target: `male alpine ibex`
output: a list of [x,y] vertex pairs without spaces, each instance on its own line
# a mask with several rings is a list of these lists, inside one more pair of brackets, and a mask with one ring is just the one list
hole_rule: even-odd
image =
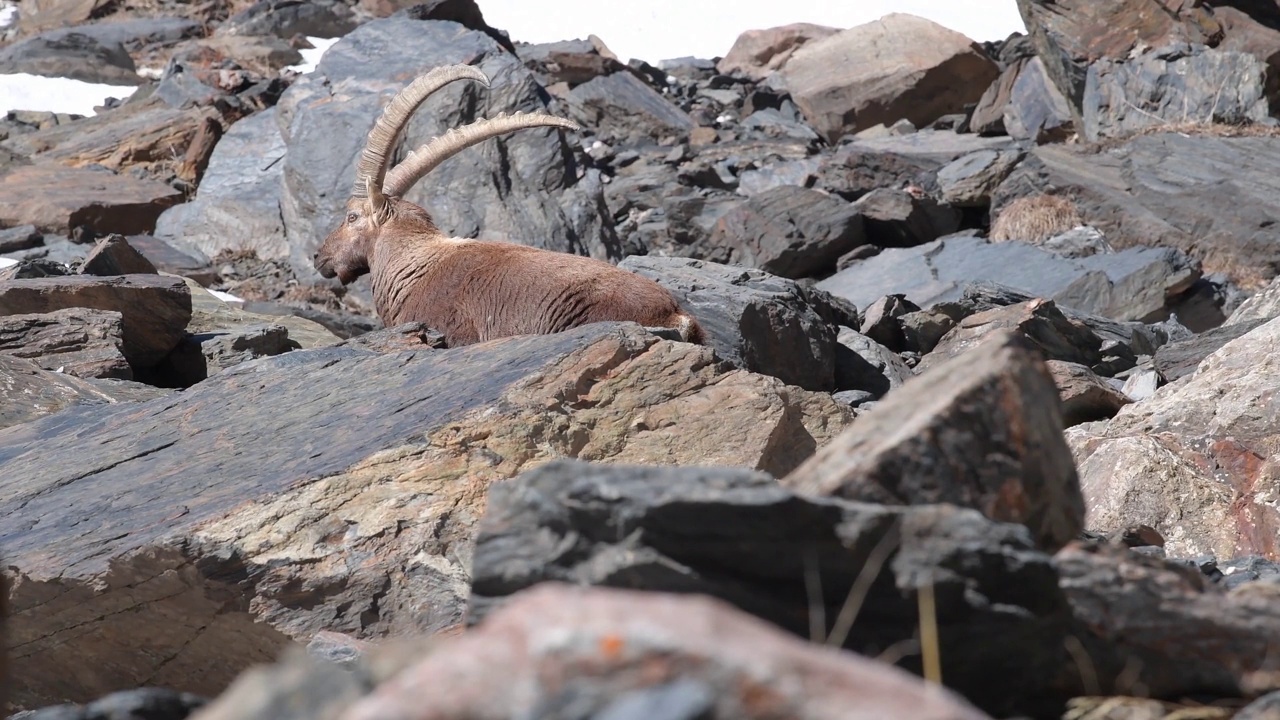
[[315,267],[326,278],[338,277],[345,286],[365,273],[371,273],[376,311],[386,327],[416,320],[442,333],[451,347],[512,335],[553,333],[596,321],[634,321],[644,326],[674,328],[684,340],[700,344],[705,339],[701,327],[662,285],[598,259],[507,242],[449,237],[439,230],[426,210],[401,198],[417,181],[453,155],[484,140],[516,130],[543,126],[577,130],[572,121],[540,113],[503,114],[453,129],[416,150],[387,173],[388,158],[401,131],[417,108],[433,93],[451,82],[467,79],[489,87],[488,77],[470,65],[438,67],[413,81],[390,101],[370,132],[359,165],[343,223],[329,234],[313,258]]

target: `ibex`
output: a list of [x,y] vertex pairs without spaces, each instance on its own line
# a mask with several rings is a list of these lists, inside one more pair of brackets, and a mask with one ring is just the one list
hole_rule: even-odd
[[478,69],[464,64],[435,68],[405,87],[388,103],[370,132],[360,160],[343,222],[328,235],[314,257],[315,268],[326,278],[338,277],[343,286],[370,272],[376,311],[386,327],[416,320],[442,333],[451,347],[512,335],[555,333],[588,323],[607,321],[634,321],[644,326],[674,328],[685,341],[701,344],[705,336],[698,322],[680,306],[670,292],[652,280],[597,259],[507,242],[450,237],[436,227],[428,211],[401,198],[417,181],[456,153],[487,139],[523,128],[544,127],[579,130],[572,121],[542,113],[503,114],[453,129],[423,145],[387,172],[388,159],[395,141],[416,109],[433,93],[448,84],[466,78],[489,88],[489,79]]

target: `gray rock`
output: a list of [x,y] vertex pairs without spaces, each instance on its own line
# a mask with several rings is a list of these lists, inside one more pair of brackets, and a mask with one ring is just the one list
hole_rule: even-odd
[[1011,150],[1017,145],[1008,137],[983,137],[970,133],[958,133],[951,130],[937,130],[927,129],[904,135],[894,135],[876,138],[859,138],[843,146],[842,151],[897,155],[918,162],[930,162],[942,166],[968,154],[984,150]]
[[788,186],[809,187],[816,178],[819,169],[824,160],[824,156],[815,156],[805,159],[767,163],[759,167],[744,171],[739,174],[736,192],[749,197],[779,186]]
[[1159,387],[1160,379],[1159,373],[1153,369],[1142,369],[1135,372],[1126,378],[1121,388],[1121,392],[1134,401],[1142,401],[1152,396]]
[[573,89],[568,97],[568,105],[575,119],[594,129],[607,142],[626,145],[646,142],[651,143],[667,140],[678,142],[685,140],[696,125],[685,112],[630,73],[615,73],[610,75],[597,77]]
[[165,688],[144,687],[112,693],[84,705],[66,704],[47,707],[11,716],[11,720],[184,720],[208,703],[205,698]]
[[133,60],[120,42],[106,41],[84,33],[63,30],[30,37],[0,49],[0,74],[25,73],[50,77],[65,77],[91,83],[119,85],[139,85],[146,81],[137,74]]
[[1043,249],[1065,258],[1080,258],[1098,254],[1113,253],[1114,250],[1100,231],[1090,226],[1080,226],[1048,238],[1037,245]]
[[819,135],[810,127],[799,120],[786,115],[776,108],[765,108],[750,114],[741,121],[738,126],[747,136],[769,138],[786,138],[815,143],[820,139]]
[[1023,151],[1011,150],[1002,151],[985,150],[963,156],[938,170],[937,179],[943,201],[955,207],[985,207],[990,205],[992,193],[1025,155]]
[[1089,65],[1082,103],[1085,136],[1090,140],[1124,136],[1147,127],[1175,123],[1206,124],[1213,123],[1236,124],[1266,121],[1270,115],[1266,91],[1267,66],[1264,61],[1248,53],[1212,49],[1202,45],[1175,42],[1123,59],[1102,58]]
[[598,38],[592,37],[586,40],[579,39],[537,44],[522,44],[515,50],[526,67],[545,78],[547,86],[562,81],[573,87],[598,77],[625,70],[626,66],[613,56]]
[[985,279],[1041,297],[1052,299],[1064,306],[1118,320],[1146,320],[1162,318],[1170,299],[1186,289],[1197,275],[1184,254],[1169,248],[1131,248],[1112,254],[1073,259],[1063,258],[1022,243],[990,243],[974,235],[960,234],[908,249],[887,249],[820,282],[818,286],[863,307],[885,295],[903,293],[920,307],[960,299],[967,284]]
[[281,213],[281,203],[285,145],[276,124],[276,109],[272,108],[235,122],[216,146],[194,198],[189,202],[169,208],[157,219],[155,237],[195,256],[197,260],[207,259],[224,250],[251,250],[261,259],[283,259],[290,256]]
[[722,358],[741,368],[777,377],[787,383],[812,390],[834,390],[836,330],[806,303],[802,292],[794,282],[759,270],[746,269],[699,260],[649,256],[629,256],[618,263],[620,267],[654,279],[673,293],[682,306],[694,315],[707,333],[707,343]]
[[1184,376],[1195,372],[1201,361],[1228,343],[1269,321],[1264,318],[1255,318],[1211,329],[1188,338],[1178,340],[1164,344],[1153,355],[1154,368],[1165,382],[1172,382]]
[[1232,716],[1232,720],[1280,720],[1280,689],[1266,694],[1256,699]]
[[1077,130],[1070,105],[1049,76],[1040,57],[1035,57],[1028,60],[1012,85],[1008,103],[1003,111],[1002,124],[1009,135],[1018,140],[1027,140],[1037,143],[1062,141]]
[[219,34],[273,36],[288,40],[298,34],[310,37],[331,38],[343,36],[352,31],[358,24],[349,6],[340,2],[289,0],[260,0],[228,18],[218,29]]
[[122,380],[81,378],[44,369],[31,360],[0,353],[0,429],[21,425],[76,407],[88,407],[153,399],[165,395],[170,391]]
[[864,243],[863,219],[850,203],[814,190],[793,186],[781,186],[756,195],[720,217],[707,242],[726,251],[718,254],[728,263],[761,269],[780,277],[795,278],[828,274],[834,270],[839,257]]
[[187,357],[177,361],[184,375],[182,385],[190,385],[235,365],[261,357],[275,356],[302,347],[295,341],[290,339],[287,326],[273,324],[252,324],[221,331],[203,332],[192,334],[178,351]]
[[899,355],[868,337],[848,327],[840,329],[837,339],[835,370],[836,376],[836,387],[841,390],[858,390],[867,392],[874,399],[878,399],[913,376],[914,372]]
[[1223,137],[1211,131],[1204,135],[1192,129],[1188,133],[1162,132],[1139,135],[1100,152],[1061,144],[1037,146],[1001,186],[993,200],[993,210],[1018,197],[1040,193],[1047,188],[1069,195],[1086,223],[1101,231],[1113,247],[1150,246],[1176,249],[1222,273],[1230,281],[1243,286],[1260,286],[1275,276],[1280,260],[1280,178],[1261,169],[1280,162],[1280,137]]
[[[283,164],[284,190],[281,206],[294,271],[301,279],[316,279],[311,257],[322,240],[339,223],[366,137],[390,94],[401,89],[410,79],[440,65],[462,62],[474,64],[492,79],[487,93],[472,83],[452,83],[423,104],[405,129],[401,148],[415,148],[452,127],[501,112],[546,111],[545,95],[529,71],[487,35],[448,21],[419,21],[400,15],[364,24],[328,49],[315,70],[294,83],[280,100],[278,119],[288,148]],[[602,258],[620,257],[610,218],[603,216],[602,187],[589,172],[580,178],[575,152],[558,130],[538,127],[493,139],[449,159],[406,193],[406,199],[427,208],[442,231],[456,236],[506,240]],[[583,230],[595,230],[596,236],[578,235]]]
[[[522,590],[544,581],[710,595],[803,637],[829,637],[829,642],[863,653],[913,636],[917,629],[916,589],[929,582],[950,612],[939,615],[940,653],[947,685],[990,712],[1008,711],[1042,691],[1062,656],[1043,649],[1060,641],[1067,613],[1046,555],[1035,550],[1025,527],[990,522],[976,512],[946,505],[893,507],[806,496],[783,488],[764,473],[722,468],[667,468],[552,462],[493,488],[476,543],[469,620],[483,624]],[[845,617],[841,610],[865,566],[872,568],[856,618]]]
[[206,287],[217,278],[217,272],[206,258],[180,251],[169,243],[150,235],[132,235],[127,238],[129,245],[139,252],[157,271],[191,278]]
[[0,230],[0,253],[8,253],[40,246],[44,242],[43,235],[34,225],[26,224]]
[[853,208],[862,215],[866,238],[866,242],[881,247],[911,247],[926,243],[959,230],[961,221],[961,211],[948,205],[942,204],[927,196],[918,197],[903,190],[888,188],[879,188],[861,197],[853,204]]

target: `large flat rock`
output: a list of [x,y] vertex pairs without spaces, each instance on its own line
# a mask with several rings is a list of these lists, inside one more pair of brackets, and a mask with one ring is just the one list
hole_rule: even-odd
[[719,363],[705,347],[660,340],[632,324],[595,324],[557,335],[525,336],[449,350],[411,350],[384,354],[350,347],[301,350],[238,364],[180,393],[137,405],[76,408],[0,431],[0,552],[14,572],[15,700],[27,706],[87,698],[146,683],[212,696],[248,664],[273,657],[293,640],[306,641],[322,629],[364,638],[441,630],[458,624],[467,600],[473,528],[482,511],[489,484],[556,457],[641,464],[729,465],[785,474],[848,424],[853,414],[829,398]]
[[0,225],[10,226],[30,224],[45,232],[68,234],[73,228],[84,227],[98,234],[115,233],[126,234],[151,233],[161,212],[181,200],[181,192],[166,184],[101,170],[83,169],[51,164],[35,164],[14,167],[0,177]]
[[858,263],[818,283],[818,287],[846,299],[864,308],[883,296],[899,293],[923,308],[939,302],[959,300],[968,284],[981,281],[993,282],[1058,302],[1062,306],[1119,320],[1161,319],[1171,299],[1187,289],[1198,276],[1186,257],[1174,249],[1144,247],[1080,258],[1066,258],[1021,242],[993,243],[977,236],[962,234],[945,237],[915,248],[891,248]]

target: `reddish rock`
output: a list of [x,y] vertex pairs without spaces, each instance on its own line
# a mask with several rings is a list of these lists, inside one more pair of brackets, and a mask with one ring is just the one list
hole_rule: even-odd
[[45,314],[23,314],[0,316],[0,353],[30,359],[41,367],[78,377],[133,379],[132,370],[121,351],[123,343],[122,315],[118,312],[76,308],[68,308]]
[[963,112],[966,104],[976,103],[999,74],[998,67],[973,40],[926,19],[895,12],[873,22],[858,26],[806,44],[794,53],[781,71],[782,79],[811,125],[829,141],[882,124],[888,126],[904,118],[920,128],[944,115]]
[[[670,716],[657,709],[667,702],[679,703],[688,717],[787,718],[858,720],[895,717],[919,719],[976,720],[988,717],[954,693],[925,684],[917,678],[875,660],[810,644],[718,600],[695,596],[545,584],[519,594],[475,630],[443,641],[437,649],[340,714],[341,720],[442,720],[466,717],[518,717],[525,714],[533,697],[587,700],[592,694],[573,693],[573,685],[595,686],[603,695],[597,715],[640,717]],[[213,713],[210,720],[235,715]]]
[[807,43],[825,38],[841,31],[837,28],[808,23],[794,23],[773,28],[748,30],[740,34],[729,51],[717,64],[717,69],[721,74],[742,76],[756,81],[761,80],[783,67],[795,52]]
[[130,274],[157,274],[157,268],[121,235],[113,234],[98,241],[86,257],[79,270],[80,274],[103,276]]
[[182,200],[182,193],[166,184],[105,171],[74,168],[50,164],[36,164],[17,167],[0,176],[0,226],[30,224],[46,232],[70,234],[73,228],[84,227],[100,234],[113,232],[124,234],[147,233],[153,231],[157,219],[164,210]]

